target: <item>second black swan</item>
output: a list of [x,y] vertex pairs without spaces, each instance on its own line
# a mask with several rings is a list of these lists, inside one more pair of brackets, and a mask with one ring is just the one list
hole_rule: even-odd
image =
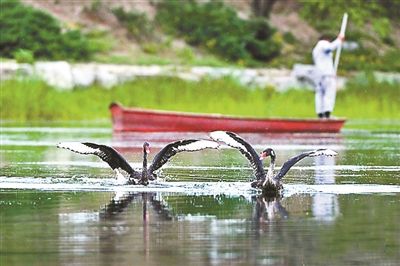
[[[222,142],[231,147],[238,149],[249,161],[256,179],[251,185],[253,187],[262,189],[263,194],[273,196],[279,195],[280,191],[283,187],[281,181],[282,179],[294,164],[306,157],[325,156],[335,156],[338,154],[334,151],[329,149],[318,149],[311,151],[304,152],[287,160],[283,165],[278,173],[274,175],[275,162],[276,156],[275,152],[272,148],[268,148],[262,151],[260,155],[256,152],[252,146],[242,138],[233,132],[221,131],[215,131],[210,133],[211,140]],[[265,172],[262,161],[269,156],[271,157],[271,162],[267,172]]]

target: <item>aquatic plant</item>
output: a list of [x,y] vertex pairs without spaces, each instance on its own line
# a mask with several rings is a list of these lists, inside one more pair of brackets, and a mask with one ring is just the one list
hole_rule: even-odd
[[[126,106],[130,106],[180,111],[229,114],[243,116],[266,117],[315,117],[314,110],[314,95],[313,91],[294,89],[284,92],[277,92],[272,87],[250,89],[229,78],[213,80],[207,79],[197,82],[184,81],[177,78],[160,77],[138,79],[115,87],[108,90],[96,85],[84,89],[78,88],[71,91],[58,91],[39,80],[32,79],[4,80],[0,82],[1,89],[0,98],[0,119],[5,120],[13,120],[22,122],[31,121],[59,121],[109,119],[108,105],[112,102],[119,102]],[[381,82],[370,77],[350,80],[346,89],[338,92],[334,115],[346,117],[350,119],[400,119],[400,112],[398,102],[398,84]],[[388,124],[392,128],[397,126]]]

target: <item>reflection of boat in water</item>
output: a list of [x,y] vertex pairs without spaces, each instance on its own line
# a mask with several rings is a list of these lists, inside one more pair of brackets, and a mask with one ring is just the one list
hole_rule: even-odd
[[239,132],[328,132],[332,133],[339,132],[345,122],[345,119],[295,119],[273,118],[253,118],[239,117],[215,114],[200,114],[154,110],[149,110],[137,108],[126,108],[116,103],[112,103],[110,106],[114,131],[119,132],[206,132],[220,130]]
[[[286,151],[300,150],[304,149],[315,149],[322,146],[335,150],[344,150],[343,139],[343,135],[340,133],[336,134],[328,133],[243,133],[239,134],[250,143],[258,150],[269,146],[284,156],[291,156]],[[113,132],[112,137],[112,146],[117,147],[118,151],[135,153],[140,151],[144,141],[147,141],[151,143],[153,149],[160,149],[170,142],[176,141],[178,139],[197,138],[208,138],[207,133],[201,132],[151,132],[144,134],[140,132]]]

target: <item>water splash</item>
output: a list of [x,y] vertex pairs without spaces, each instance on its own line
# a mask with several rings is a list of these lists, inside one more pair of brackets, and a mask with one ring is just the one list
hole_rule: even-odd
[[[68,178],[56,178],[10,177],[0,177],[0,189],[29,189],[49,191],[103,191],[126,192],[166,192],[181,193],[189,195],[224,195],[249,197],[259,194],[258,190],[251,188],[250,183],[246,182],[170,182],[158,181],[150,183],[149,186],[133,185],[119,185],[115,179],[107,178],[78,177]],[[290,196],[296,194],[355,194],[378,193],[400,193],[400,186],[396,185],[356,184],[334,184],[318,185],[296,184],[288,184],[284,186],[283,196]]]

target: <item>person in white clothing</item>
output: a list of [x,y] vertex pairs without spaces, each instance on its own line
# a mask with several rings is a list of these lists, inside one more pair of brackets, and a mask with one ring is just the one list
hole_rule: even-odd
[[344,36],[340,35],[332,42],[329,41],[329,37],[323,34],[320,38],[315,47],[313,48],[312,55],[315,66],[315,91],[315,106],[316,112],[319,118],[329,118],[334,108],[335,101],[336,95],[336,75],[333,62],[333,51],[337,49],[344,39]]

